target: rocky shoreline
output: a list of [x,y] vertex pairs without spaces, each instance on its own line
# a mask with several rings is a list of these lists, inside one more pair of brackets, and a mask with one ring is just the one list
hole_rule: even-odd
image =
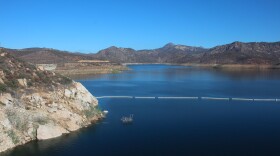
[[55,91],[51,92],[39,92],[28,95],[23,95],[17,98],[13,97],[8,93],[2,94],[0,97],[0,153],[33,140],[44,140],[54,138],[77,130],[83,127],[86,127],[91,124],[104,117],[102,113],[98,108],[98,101],[83,85],[74,81],[72,86],[65,88],[59,88]]
[[98,101],[81,83],[76,82],[69,78],[53,72],[44,70],[0,50],[0,153],[29,142],[33,140],[44,140],[58,137],[64,134],[72,132],[96,122],[100,119],[104,117],[104,115],[98,107]]

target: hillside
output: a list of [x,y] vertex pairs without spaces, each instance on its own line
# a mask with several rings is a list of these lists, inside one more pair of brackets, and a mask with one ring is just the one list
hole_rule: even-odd
[[96,54],[92,54],[91,56],[97,59],[104,59],[109,60],[114,62],[125,63],[175,63],[182,64],[186,63],[207,64],[265,64],[276,65],[280,63],[280,42],[271,43],[261,42],[241,43],[243,42],[234,42],[234,43],[218,46],[208,49],[199,47],[195,47],[182,45],[168,44],[161,48],[150,50],[141,50],[137,51],[133,49],[127,48],[122,48],[112,47],[100,51]]
[[102,112],[97,108],[98,102],[95,97],[92,96],[83,85],[68,78],[55,73],[38,69],[33,65],[15,57],[1,49],[0,50],[0,152],[28,142],[34,140],[41,140],[53,138],[71,132],[88,125],[102,117]]
[[187,64],[185,63],[194,64],[240,64],[263,65],[276,65],[280,63],[280,42],[268,43],[270,42],[252,42],[248,43],[234,42],[229,44],[218,46],[211,48],[206,48],[182,45],[178,45],[170,43],[160,48],[154,49],[137,50],[130,48],[120,48],[113,46],[95,53],[88,54],[74,53],[52,49],[42,48],[32,48],[16,50],[17,49],[6,49],[6,51],[18,57],[34,64],[52,63],[59,64],[78,62],[80,60],[108,60],[113,63],[164,63]]
[[78,53],[73,53],[65,51],[55,50],[57,49],[41,48],[28,48],[24,49],[6,49],[4,50],[12,54],[16,57],[20,58],[28,62],[35,64],[59,64],[63,63],[76,62],[80,60],[88,60],[92,59],[92,57]]
[[206,51],[206,49],[199,47],[195,47],[180,45],[175,45],[171,43],[168,44],[161,48],[150,50],[141,50],[137,51],[133,49],[129,48],[123,48],[111,47],[100,51],[96,54],[94,54],[90,55],[96,59],[102,59],[109,60],[113,62],[124,63],[182,63],[188,60],[192,59],[194,60],[198,58],[202,53]]
[[204,54],[200,60],[200,63],[206,63],[227,64],[269,64],[276,65],[280,63],[280,42],[271,43],[259,42],[244,43],[240,42],[236,42],[229,44],[215,47],[208,50],[208,52]]

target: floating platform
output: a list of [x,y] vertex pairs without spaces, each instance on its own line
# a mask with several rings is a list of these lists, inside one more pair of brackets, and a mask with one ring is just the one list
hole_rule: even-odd
[[131,115],[127,117],[125,116],[122,117],[121,120],[123,124],[128,124],[133,123],[133,114],[131,114]]

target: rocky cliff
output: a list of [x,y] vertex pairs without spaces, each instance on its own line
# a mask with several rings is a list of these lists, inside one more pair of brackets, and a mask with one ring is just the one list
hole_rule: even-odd
[[0,152],[28,142],[32,140],[42,140],[57,137],[70,132],[75,131],[82,127],[85,127],[103,117],[102,113],[98,108],[98,102],[96,99],[83,85],[68,78],[51,72],[38,69],[32,65],[16,58],[4,52],[0,48],[0,131]]

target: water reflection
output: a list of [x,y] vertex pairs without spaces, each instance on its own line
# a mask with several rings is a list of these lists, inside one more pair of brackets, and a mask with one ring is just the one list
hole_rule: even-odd
[[[177,80],[182,77],[192,76],[193,75],[204,76],[205,74],[210,75],[215,75],[215,77],[221,77],[232,79],[240,80],[245,79],[249,80],[264,79],[268,78],[278,80],[280,77],[280,70],[274,69],[245,69],[237,68],[231,69],[223,68],[225,69],[204,68],[196,67],[180,66],[159,65],[132,65],[128,67],[133,70],[125,71],[123,73],[115,74],[93,75],[81,75],[72,77],[76,80],[92,80],[90,79],[101,80],[99,79],[112,81],[117,80],[137,80],[137,78],[141,77],[141,81],[146,80],[157,79],[157,77],[163,78],[163,75],[166,80]],[[139,66],[143,66],[140,69]],[[160,66],[160,68],[155,67]]]
[[[32,155],[35,156],[37,155],[44,156],[59,155],[59,152],[64,151],[64,152],[69,151],[71,151],[71,148],[77,146],[75,147],[80,147],[79,142],[85,133],[94,132],[96,127],[96,125],[92,125],[91,127],[87,128],[80,129],[79,131],[73,132],[70,133],[61,137],[40,141],[32,141],[24,145],[16,147],[13,149],[6,152],[0,154],[0,156],[28,156]],[[100,124],[99,122],[97,125]]]

